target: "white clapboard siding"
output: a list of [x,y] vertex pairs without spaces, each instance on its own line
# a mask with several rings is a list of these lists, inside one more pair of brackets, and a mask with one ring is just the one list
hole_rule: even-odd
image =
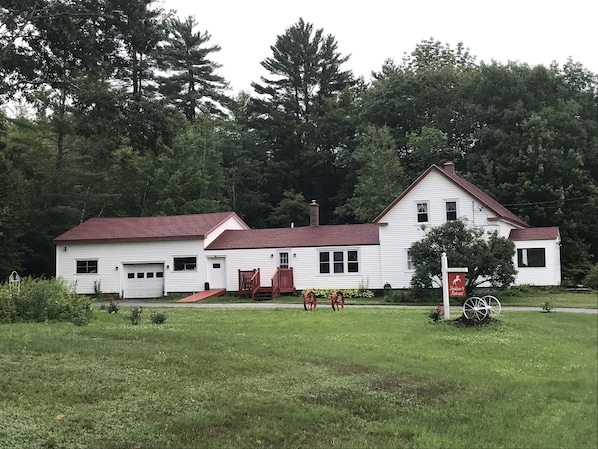
[[[99,286],[102,292],[123,294],[124,285],[124,265],[135,264],[151,264],[160,263],[164,265],[164,289],[166,294],[177,292],[189,292],[203,290],[206,279],[207,263],[204,253],[202,240],[187,240],[183,241],[167,241],[145,242],[76,244],[60,245],[56,247],[57,276],[62,278],[70,284],[75,284],[77,293],[84,294],[94,294],[94,283]],[[197,269],[192,271],[174,271],[174,257],[197,257]],[[76,260],[98,260],[98,273],[76,274]]]
[[[422,228],[422,224],[428,227],[439,226],[447,222],[445,202],[454,200],[457,204],[457,217],[466,219],[470,225],[483,228],[487,231],[498,231],[501,236],[508,237],[510,230],[514,228],[506,222],[488,219],[495,215],[469,194],[436,171],[431,171],[412,189],[383,217],[382,222],[386,224],[380,227],[381,267],[382,282],[391,284],[392,288],[409,288],[413,271],[407,268],[408,250],[413,243],[423,238],[425,234]],[[417,223],[417,203],[428,202],[429,223]]]
[[514,259],[514,265],[518,271],[515,282],[516,285],[552,286],[561,284],[560,247],[560,242],[557,240],[534,240],[530,241],[514,241],[516,249],[544,248],[546,267],[519,267],[516,253]]
[[[301,290],[308,288],[324,288],[355,289],[365,286],[371,289],[383,288],[380,279],[380,249],[378,245],[364,245],[362,246],[348,246],[281,248],[241,249],[206,251],[208,259],[215,257],[222,257],[226,258],[227,275],[227,291],[238,291],[238,270],[247,270],[260,269],[261,286],[271,286],[271,279],[278,266],[280,252],[289,252],[289,266],[293,269],[295,288]],[[324,251],[347,251],[358,250],[359,272],[355,273],[319,274],[319,252]]]

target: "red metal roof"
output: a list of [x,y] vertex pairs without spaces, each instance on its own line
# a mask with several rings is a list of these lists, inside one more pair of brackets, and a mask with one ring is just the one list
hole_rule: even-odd
[[212,230],[230,217],[234,217],[244,226],[249,229],[242,219],[233,212],[170,216],[148,217],[104,218],[93,218],[86,221],[57,237],[52,241],[56,244],[75,243],[94,243],[148,241],[159,240],[164,241],[202,239]]
[[389,211],[404,197],[424,179],[430,172],[435,171],[443,175],[463,190],[496,214],[494,218],[504,220],[516,225],[524,227],[530,227],[527,223],[510,211],[489,195],[467,180],[455,174],[452,164],[447,169],[443,169],[435,165],[431,166],[421,175],[398,197],[379,215],[374,219],[374,223],[379,223],[386,214]]
[[329,225],[251,230],[226,230],[205,248],[209,250],[240,249],[306,247],[339,246],[366,245],[379,245],[379,233],[378,225],[372,224],[354,224],[350,225]]
[[559,236],[559,229],[556,225],[551,227],[540,227],[520,229],[514,229],[510,231],[509,239],[515,241],[538,240],[556,240]]

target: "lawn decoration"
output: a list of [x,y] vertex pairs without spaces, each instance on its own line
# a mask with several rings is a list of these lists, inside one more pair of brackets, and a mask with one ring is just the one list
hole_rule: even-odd
[[316,296],[314,292],[310,290],[308,290],[304,293],[303,297],[304,309],[307,311],[315,310],[317,305],[317,301]]
[[345,309],[344,308],[344,296],[342,292],[338,290],[336,290],[332,293],[331,300],[332,309],[336,311]]
[[501,305],[498,299],[493,296],[488,295],[481,297],[471,297],[466,300],[463,305],[463,315],[468,319],[479,323],[484,321],[487,317],[496,318],[501,314]]
[[12,271],[11,275],[10,275],[8,280],[9,288],[10,293],[18,295],[20,292],[21,277],[19,275],[16,271]]

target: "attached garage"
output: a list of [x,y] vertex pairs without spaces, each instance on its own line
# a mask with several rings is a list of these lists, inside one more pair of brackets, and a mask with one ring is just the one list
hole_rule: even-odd
[[134,264],[124,265],[124,297],[129,299],[138,298],[154,298],[163,296],[164,288],[164,264],[160,263],[152,264]]

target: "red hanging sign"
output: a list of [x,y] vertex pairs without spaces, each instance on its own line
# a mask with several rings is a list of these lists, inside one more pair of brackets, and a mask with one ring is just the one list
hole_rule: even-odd
[[465,273],[448,272],[449,297],[466,297],[465,278]]

